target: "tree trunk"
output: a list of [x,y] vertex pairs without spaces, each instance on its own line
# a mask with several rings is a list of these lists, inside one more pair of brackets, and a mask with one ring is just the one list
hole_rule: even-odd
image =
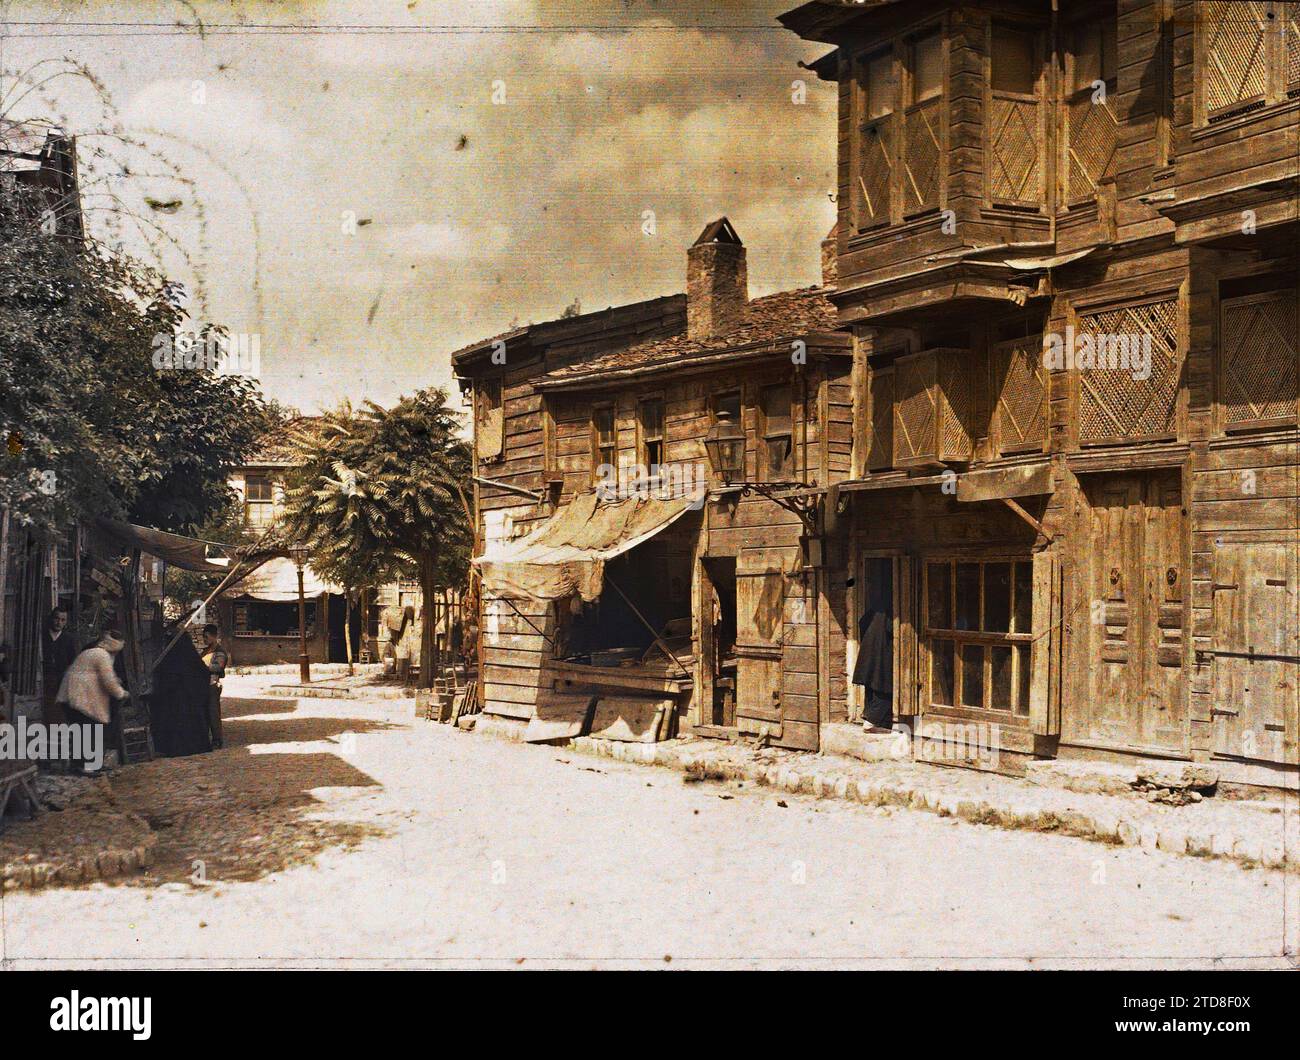
[[428,689],[433,687],[434,635],[433,614],[435,610],[435,592],[436,558],[432,553],[421,558],[420,573],[422,604],[419,687]]
[[345,626],[344,631],[345,635],[346,655],[349,676],[355,674],[353,655],[353,648],[351,635],[350,622],[352,606],[352,597],[351,592],[345,590]]

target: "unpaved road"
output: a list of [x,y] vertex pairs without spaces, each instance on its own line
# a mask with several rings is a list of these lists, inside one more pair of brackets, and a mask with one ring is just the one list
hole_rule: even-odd
[[1300,887],[1295,876],[1054,836],[1001,831],[904,810],[873,809],[733,785],[685,784],[678,773],[501,742],[416,720],[400,702],[323,700],[277,701],[256,697],[267,678],[247,677],[227,683],[227,749],[218,754],[117,773],[113,787],[146,805],[160,836],[159,862],[149,876],[119,883],[6,895],[0,904],[0,946],[8,967],[85,966],[626,966],[1024,966],[1282,965],[1284,891]]

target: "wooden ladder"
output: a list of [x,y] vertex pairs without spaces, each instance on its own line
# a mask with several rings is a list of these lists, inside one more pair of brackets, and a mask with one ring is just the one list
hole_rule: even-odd
[[154,752],[150,729],[146,726],[122,727],[119,744],[123,764],[153,760]]

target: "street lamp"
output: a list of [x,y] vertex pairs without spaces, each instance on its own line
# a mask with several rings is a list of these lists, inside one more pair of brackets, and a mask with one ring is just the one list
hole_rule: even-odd
[[710,466],[726,485],[738,485],[742,495],[756,494],[767,498],[797,515],[803,524],[806,537],[815,539],[820,535],[818,502],[813,494],[793,492],[800,490],[803,484],[798,482],[747,482],[744,477],[745,433],[742,425],[734,421],[729,411],[719,410],[715,415],[715,421],[706,434],[704,443]]
[[722,479],[728,485],[736,478],[743,478],[743,470],[745,439],[743,427],[732,420],[730,412],[719,410],[716,415],[716,421],[706,434],[704,442],[709,461],[713,469]]
[[311,682],[309,657],[307,652],[305,615],[304,570],[308,554],[308,548],[302,545],[288,546],[287,551],[297,568],[300,650],[299,654],[300,682],[306,684]]

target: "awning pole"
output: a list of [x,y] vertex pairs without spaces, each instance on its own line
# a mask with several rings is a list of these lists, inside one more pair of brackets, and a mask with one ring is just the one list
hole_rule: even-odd
[[659,646],[687,677],[691,677],[691,672],[673,653],[647,620],[617,584],[606,573],[604,581],[612,586],[650,633]]

